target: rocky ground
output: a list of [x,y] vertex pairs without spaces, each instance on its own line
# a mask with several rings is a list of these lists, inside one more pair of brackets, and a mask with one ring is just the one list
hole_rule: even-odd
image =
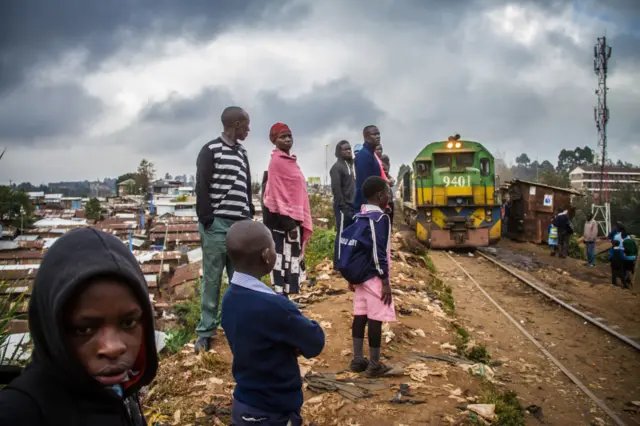
[[[329,262],[322,262],[316,267],[314,286],[305,288],[297,300],[306,315],[322,324],[327,337],[326,348],[318,358],[311,360],[299,359],[304,382],[305,400],[303,415],[306,425],[385,425],[546,424],[567,425],[610,424],[609,419],[601,412],[514,327],[493,307],[455,267],[444,252],[433,252],[428,259],[407,230],[395,235],[393,245],[392,283],[399,320],[384,327],[383,352],[387,363],[396,367],[392,376],[370,381],[346,371],[351,355],[352,296],[343,280],[331,272]],[[143,400],[149,421],[161,425],[228,425],[234,383],[231,374],[231,356],[225,338],[221,334],[211,352],[196,357],[190,345],[162,360],[158,377]],[[563,355],[578,363],[581,355],[587,364],[581,372],[594,380],[589,386],[613,389],[620,383],[620,391],[609,393],[616,400],[606,402],[621,410],[627,407],[625,417],[629,424],[638,424],[640,417],[628,403],[639,398],[632,378],[638,373],[632,355],[622,361],[616,358],[617,343],[599,341],[597,350],[571,341]],[[567,289],[576,286],[574,293],[590,295],[588,302],[608,313],[608,303],[596,299],[596,291],[619,290],[583,282],[562,270],[554,272],[541,253],[535,257],[507,246],[499,246],[503,251],[512,253],[512,264],[533,258],[536,262],[529,268],[530,274],[553,274],[549,281],[558,283],[556,276],[577,281],[561,285]],[[496,285],[514,285],[496,270],[475,259],[478,279]],[[531,307],[527,318],[546,318],[559,308],[550,307],[547,313],[525,301],[520,291],[507,302]],[[607,345],[614,345],[608,367],[589,366],[591,353],[607,350]],[[621,293],[631,317],[626,327],[637,328],[633,296]],[[557,318],[550,316],[545,328],[538,328],[542,333],[555,332]],[[585,325],[563,324],[558,331],[563,336],[571,335],[571,328]]]

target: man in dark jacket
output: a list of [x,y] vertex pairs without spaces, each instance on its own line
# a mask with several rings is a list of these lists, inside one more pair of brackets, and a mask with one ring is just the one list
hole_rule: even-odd
[[373,125],[368,125],[363,130],[363,135],[365,142],[362,149],[357,154],[355,158],[356,184],[356,188],[354,202],[354,208],[356,213],[360,212],[362,205],[366,203],[365,199],[362,192],[362,186],[365,180],[372,176],[381,176],[381,166],[375,156],[375,151],[377,147],[381,142],[381,138],[380,133],[377,127]]
[[569,238],[574,232],[571,220],[567,211],[569,210],[559,209],[559,213],[554,220],[554,223],[557,228],[558,232],[558,242],[559,258],[566,258],[568,255]]
[[32,361],[21,375],[0,392],[0,425],[5,426],[119,426],[146,426],[138,396],[139,389],[153,381],[158,365],[155,342],[153,313],[144,276],[134,256],[120,240],[113,236],[91,228],[83,228],[68,232],[53,245],[44,257],[37,274],[29,305],[29,327],[34,346]]
[[203,274],[201,300],[201,319],[196,329],[198,336],[195,346],[196,354],[201,350],[208,351],[220,323],[219,306],[223,272],[226,268],[227,276],[230,280],[234,271],[226,251],[226,234],[230,226],[237,221],[252,218],[255,211],[252,200],[251,177],[247,152],[240,142],[248,137],[250,120],[248,115],[242,108],[233,106],[225,109],[221,116],[223,131],[221,136],[209,142],[202,147],[197,159],[196,186],[196,205],[203,256]]
[[353,163],[353,157],[351,147],[348,141],[342,140],[336,145],[335,154],[337,160],[330,170],[331,186],[333,197],[333,207],[336,220],[336,230],[337,234],[335,243],[334,256],[334,269],[339,255],[339,240],[342,230],[351,224],[354,213],[353,202],[355,194],[355,173]]

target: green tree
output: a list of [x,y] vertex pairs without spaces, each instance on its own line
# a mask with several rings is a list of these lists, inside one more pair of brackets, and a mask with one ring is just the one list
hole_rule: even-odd
[[98,199],[94,197],[90,199],[87,203],[85,207],[85,215],[87,219],[96,221],[101,219],[101,215],[102,209],[100,203]]
[[[133,173],[129,172],[119,176],[116,181],[116,194],[119,195],[119,188],[118,184],[131,179],[137,182],[138,181],[138,177],[137,173]],[[136,190],[137,185],[133,185],[131,188],[127,188],[129,194],[136,194],[138,193],[137,188]]]
[[141,189],[143,193],[147,193],[152,183],[155,178],[155,168],[153,163],[145,159],[142,159],[138,167],[136,177],[136,181],[138,185]]
[[7,186],[0,186],[0,220],[4,223],[18,228],[22,226],[27,227],[33,223],[34,219],[33,214],[34,208],[27,193],[22,190],[15,190]]
[[558,157],[558,163],[556,169],[558,173],[568,174],[576,167],[582,165],[590,165],[594,163],[594,153],[592,149],[588,147],[582,148],[578,147],[573,150],[562,149]]
[[528,167],[530,165],[531,161],[527,154],[526,153],[522,153],[521,155],[517,157],[515,161],[518,166]]

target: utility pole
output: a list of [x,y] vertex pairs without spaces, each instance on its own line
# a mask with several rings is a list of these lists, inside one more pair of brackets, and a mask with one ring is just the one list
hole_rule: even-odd
[[325,186],[328,186],[329,184],[328,171],[328,150],[329,144],[325,144]]
[[606,36],[597,39],[597,43],[594,47],[594,71],[598,78],[598,87],[595,92],[598,98],[598,103],[594,110],[594,117],[598,134],[598,147],[597,151],[600,157],[600,182],[599,205],[592,205],[592,211],[594,218],[605,235],[609,234],[611,227],[610,205],[608,201],[608,192],[605,187],[605,170],[607,151],[607,137],[606,130],[609,117],[609,110],[607,104],[607,94],[608,88],[606,83],[608,68],[608,61],[611,56],[611,47],[606,45]]
[[611,56],[611,47],[606,45],[606,36],[597,39],[597,43],[594,47],[594,71],[598,78],[598,87],[595,92],[598,98],[598,103],[594,110],[594,116],[598,133],[598,151],[600,154],[601,171],[600,180],[600,196],[599,200],[600,204],[604,203],[608,197],[605,191],[605,169],[607,150],[607,135],[606,130],[609,117],[609,110],[607,106],[607,94],[608,88],[606,83],[608,68],[608,61]]

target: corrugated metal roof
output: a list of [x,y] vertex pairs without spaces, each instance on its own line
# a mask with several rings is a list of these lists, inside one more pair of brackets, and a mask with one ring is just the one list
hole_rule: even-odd
[[73,220],[53,218],[44,218],[34,223],[33,226],[37,228],[52,227],[67,226],[71,227],[82,226],[86,226],[88,222],[84,219]]
[[557,187],[540,183],[536,182],[527,181],[519,179],[514,179],[516,180],[511,181],[512,184],[517,182],[532,186],[540,187],[543,188],[547,188],[559,191],[561,191],[574,194],[575,195],[582,195],[582,193],[574,189]]
[[0,240],[0,251],[13,250],[17,250],[20,246],[18,241],[12,241]]

